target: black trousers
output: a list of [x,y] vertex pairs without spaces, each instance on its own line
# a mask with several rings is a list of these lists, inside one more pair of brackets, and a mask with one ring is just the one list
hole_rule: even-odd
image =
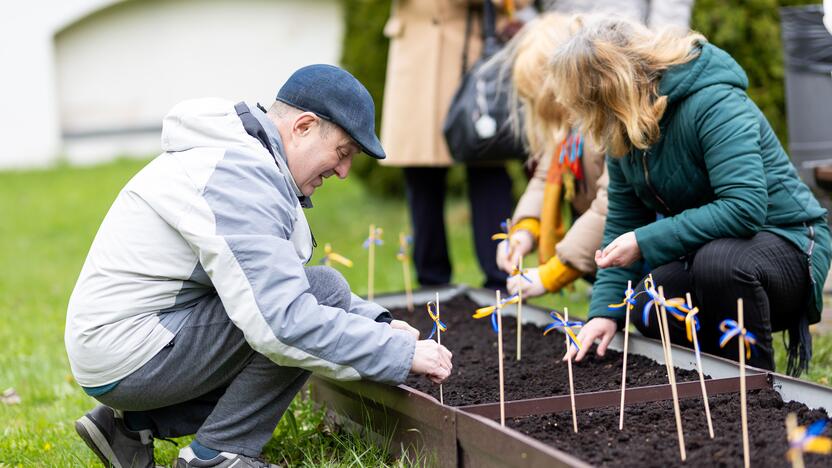
[[[683,297],[690,291],[695,306],[699,308],[700,329],[698,335],[701,351],[738,361],[738,345],[735,337],[723,348],[719,348],[720,322],[726,318],[737,319],[737,298],[743,298],[745,328],[758,338],[757,345],[748,364],[760,368],[774,370],[772,332],[795,328],[809,305],[811,282],[806,255],[788,241],[772,233],[761,232],[749,239],[719,239],[706,244],[688,258],[657,267],[652,272],[656,287],[662,286],[666,298]],[[638,299],[630,319],[644,335],[659,338],[655,309],[651,312],[647,326],[642,320],[642,309],[650,298],[644,293]],[[669,318],[668,323],[672,343],[693,347],[687,340],[684,322]],[[638,293],[644,290],[644,280],[634,290]]]
[[[444,213],[446,194],[446,180],[448,169],[443,167],[407,167],[404,171],[414,239],[413,260],[420,285],[442,285],[450,282],[452,270],[449,256]],[[485,276],[484,287],[491,289],[504,289],[507,275],[496,266],[496,242],[491,239],[491,235],[499,231],[501,222],[511,217],[513,204],[511,179],[503,165],[493,166],[467,166],[466,171],[475,249],[479,264]]]

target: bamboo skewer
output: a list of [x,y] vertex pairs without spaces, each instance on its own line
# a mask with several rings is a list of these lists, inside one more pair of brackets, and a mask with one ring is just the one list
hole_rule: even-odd
[[[793,468],[803,468],[805,467],[802,450],[792,449],[790,451],[791,459],[791,464]],[[786,418],[785,423],[788,435],[794,434],[798,427],[797,421],[797,417],[795,413],[789,413]]]
[[745,367],[745,334],[744,323],[743,302],[742,298],[737,299],[738,317],[738,324],[740,331],[738,336],[739,348],[740,378],[740,389],[743,451],[744,467],[749,468],[750,464],[749,444],[747,414],[746,390]]
[[[523,301],[522,288],[518,292],[517,314],[516,321],[516,337],[517,341],[516,346],[516,360],[519,361],[521,360],[522,338],[522,307]],[[519,261],[519,273],[522,279],[523,271],[523,258],[521,257]]]
[[[662,324],[662,317],[660,311],[660,307],[658,301],[654,301],[654,306],[656,314],[657,320],[657,326],[659,331],[665,362],[668,378],[672,370],[668,364],[667,350],[666,341],[666,337],[664,332],[664,328]],[[651,273],[649,277],[651,285],[654,289],[657,289]]]
[[402,258],[401,259],[406,295],[407,308],[409,312],[413,312],[414,308],[411,282],[410,259],[407,249],[407,238],[403,232],[400,232],[399,238]]
[[[697,367],[701,388],[708,426],[710,438],[712,439],[715,437],[714,433],[707,392],[704,380],[703,369],[701,359],[697,333],[695,323],[691,327],[692,336],[695,352]],[[690,293],[686,293],[687,306],[693,307],[692,301]]]
[[496,289],[496,309],[498,328],[498,354],[499,376],[500,413],[500,422],[501,426],[505,427],[505,410],[504,387],[503,351],[502,329],[501,320],[501,304],[500,291]]
[[[440,314],[439,295],[436,291],[435,301],[436,307],[436,315],[437,319],[436,328],[437,344],[441,346],[441,328],[439,325],[441,318]],[[444,405],[443,386],[440,382],[439,388],[440,398],[440,403]]]
[[[669,370],[669,375],[673,399],[674,410],[676,421],[677,433],[681,459],[684,462],[686,458],[685,444],[679,405],[678,392],[676,385],[675,374],[672,358],[672,351],[670,347],[669,332],[666,314],[666,309],[663,304],[661,307],[662,315],[662,320],[661,324],[665,335],[668,339],[666,345],[666,350],[665,354]],[[664,300],[663,288],[659,286],[658,291],[660,299]]]
[[374,297],[373,287],[374,285],[374,267],[375,245],[375,225],[371,224],[369,228],[369,243],[368,247],[369,251],[368,278],[368,300],[372,301]]
[[[632,303],[626,302],[625,313],[624,341],[622,375],[621,396],[620,407],[619,430],[623,430],[626,379],[628,347],[629,326],[630,320],[630,314],[632,307]],[[632,281],[628,281],[628,283],[625,301],[629,301],[629,293],[632,289]]]
[[[570,353],[570,339],[569,334],[565,332],[566,353],[568,357],[567,361],[570,396],[570,400],[572,412],[573,429],[575,433],[578,433],[577,419],[575,401],[572,365],[572,361]],[[564,327],[569,328],[569,319],[568,308],[564,307]]]

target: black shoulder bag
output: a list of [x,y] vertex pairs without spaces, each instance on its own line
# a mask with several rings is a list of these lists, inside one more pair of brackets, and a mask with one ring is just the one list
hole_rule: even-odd
[[496,36],[496,14],[494,6],[490,0],[484,0],[483,33],[484,43],[482,55],[466,73],[465,69],[467,58],[467,45],[471,22],[471,12],[470,7],[466,31],[466,43],[463,55],[463,76],[459,87],[452,100],[443,125],[443,132],[453,160],[466,163],[485,161],[497,161],[511,159],[526,159],[526,152],[521,137],[513,132],[509,103],[511,84],[511,73],[501,73],[500,66],[482,66],[502,47]]

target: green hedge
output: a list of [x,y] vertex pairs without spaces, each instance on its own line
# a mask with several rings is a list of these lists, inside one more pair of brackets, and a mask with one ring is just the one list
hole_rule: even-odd
[[[822,3],[803,0],[744,0],[727,2],[723,0],[696,0],[693,13],[692,28],[704,34],[714,44],[728,51],[745,69],[750,81],[749,94],[769,119],[778,136],[785,145],[787,138],[783,82],[784,72],[778,7]],[[390,10],[391,0],[343,0],[346,24],[342,64],[367,86],[374,98],[377,108],[377,122],[380,121],[380,112],[383,94],[388,42],[381,32]],[[366,158],[358,158],[354,165],[354,172],[372,191],[389,195],[403,195],[403,184],[400,170],[382,167]],[[449,185],[459,190],[463,185],[461,172],[456,168],[451,174]]]

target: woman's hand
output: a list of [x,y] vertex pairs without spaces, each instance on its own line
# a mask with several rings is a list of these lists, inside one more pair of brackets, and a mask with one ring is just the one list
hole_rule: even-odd
[[[510,294],[514,294],[521,291],[524,298],[535,297],[544,294],[546,290],[541,281],[538,268],[531,268],[526,270],[522,275],[519,274],[509,277],[507,281],[507,289]],[[532,281],[530,282],[526,279],[527,278]]]
[[603,251],[597,250],[595,254],[595,259],[596,263],[599,268],[619,267],[626,267],[641,259],[641,253],[636,238],[635,233],[632,231],[621,235],[610,243]]
[[598,355],[603,357],[610,342],[615,335],[617,329],[617,325],[615,321],[611,319],[602,317],[596,317],[588,321],[581,329],[577,337],[578,340],[581,344],[581,350],[577,351],[574,346],[570,346],[567,355],[563,357],[563,362],[572,357],[578,362],[582,360],[596,339],[601,339],[596,351]]
[[533,249],[534,241],[532,234],[525,230],[518,230],[510,235],[509,239],[501,241],[497,246],[496,259],[497,264],[500,269],[510,274],[519,264],[520,259],[529,253]]

